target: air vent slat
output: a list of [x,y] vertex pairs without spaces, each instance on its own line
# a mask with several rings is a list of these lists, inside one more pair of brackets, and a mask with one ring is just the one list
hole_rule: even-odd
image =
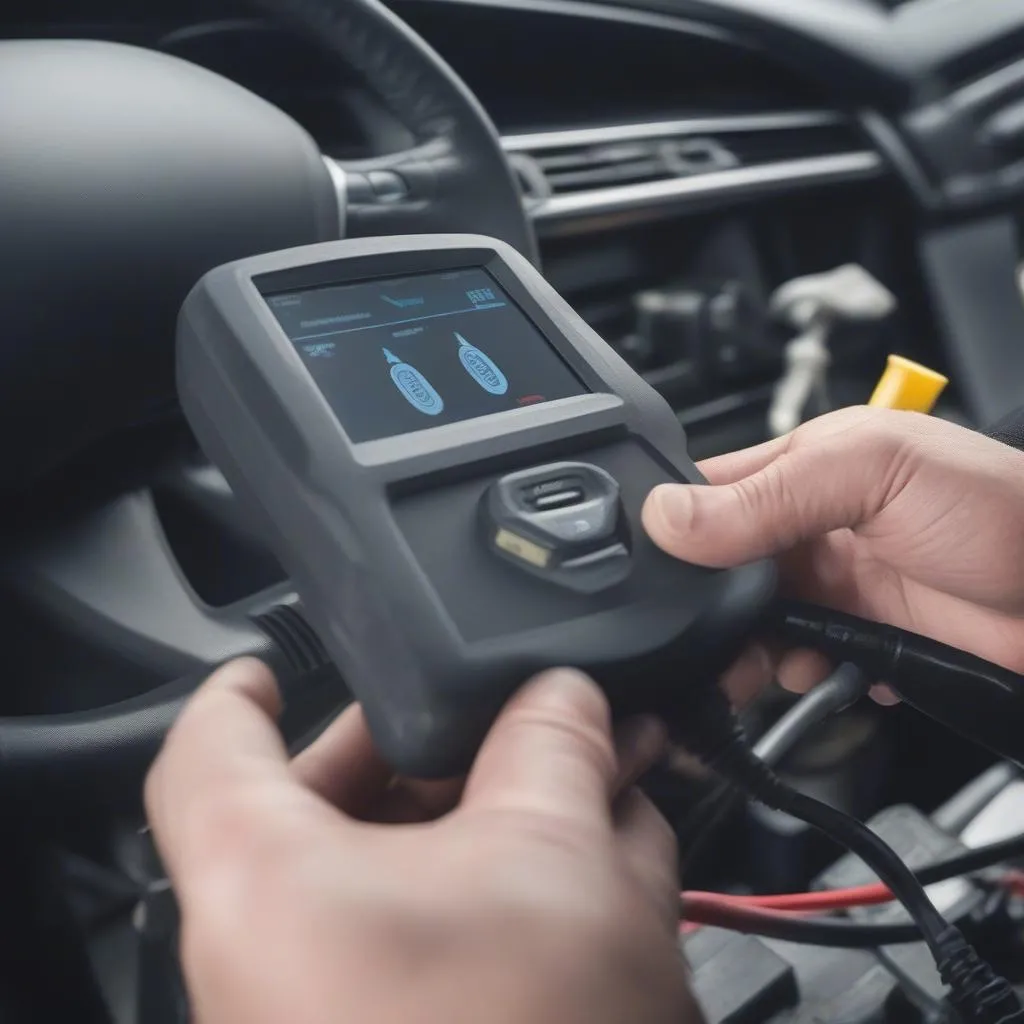
[[772,114],[742,114],[666,122],[550,131],[507,138],[502,141],[514,163],[525,196],[535,217],[574,216],[577,210],[617,210],[638,204],[676,201],[687,196],[697,203],[704,194],[779,186],[807,175],[814,180],[860,179],[880,173],[881,162],[855,129],[836,113],[826,111],[785,111]]
[[600,164],[626,162],[651,158],[655,151],[655,147],[650,141],[616,146],[600,146],[557,152],[540,154],[537,158],[538,163],[546,170],[555,170]]
[[549,173],[547,178],[553,192],[557,193],[583,188],[590,188],[648,180],[655,180],[668,177],[667,169],[662,162],[655,160],[647,160],[615,165],[609,165],[571,172]]

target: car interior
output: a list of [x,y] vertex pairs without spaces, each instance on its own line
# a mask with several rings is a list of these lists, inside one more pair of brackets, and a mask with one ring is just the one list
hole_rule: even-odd
[[[0,603],[8,660],[0,701],[0,795],[8,820],[0,863],[0,1020],[156,1024],[189,1019],[177,961],[174,905],[145,826],[140,797],[145,772],[182,703],[213,666],[271,639],[318,680],[286,709],[282,730],[299,747],[350,699],[296,610],[296,592],[260,530],[189,432],[175,393],[175,323],[183,300],[205,271],[231,260],[318,241],[434,232],[484,234],[517,248],[603,339],[672,404],[697,460],[757,443],[808,417],[868,400],[892,353],[912,359],[950,378],[935,414],[982,430],[1024,403],[1024,5],[1016,0],[389,0],[87,0],[35,0],[0,12]],[[907,860],[1024,832],[1024,784],[1017,769],[908,710],[861,703],[835,715],[789,751],[779,770],[796,787],[878,825]],[[921,943],[858,950],[816,949],[701,928],[681,937],[708,1023],[941,1021],[944,989]],[[858,865],[794,818],[740,801],[695,835],[687,822],[711,789],[706,777],[653,772],[646,786],[680,837],[681,868],[687,889],[769,894],[869,880]],[[944,895],[946,911],[972,923],[976,942],[1011,963],[1021,932],[1014,903],[965,880]],[[781,385],[799,378],[796,354],[807,302],[823,332],[816,366],[791,400]],[[744,711],[751,734],[762,734],[794,701],[774,688]],[[901,921],[892,907],[850,913]]]

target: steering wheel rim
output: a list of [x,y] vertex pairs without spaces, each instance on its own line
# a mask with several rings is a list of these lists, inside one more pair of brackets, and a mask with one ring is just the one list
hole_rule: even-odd
[[497,236],[536,263],[536,239],[496,130],[470,91],[426,42],[376,0],[251,0],[254,12],[306,39],[358,73],[416,139],[412,149],[345,166],[330,158],[287,112],[221,75],[157,50],[89,40],[0,40],[0,83],[18,101],[0,109],[0,135],[11,158],[0,163],[0,221],[19,258],[0,284],[0,306],[10,344],[0,346],[0,399],[9,427],[0,441],[0,491],[23,495],[78,458],[94,465],[91,450],[178,418],[172,354],[175,318],[188,290],[208,269],[237,258],[343,236],[464,232]]
[[364,78],[367,84],[414,136],[417,144],[405,151],[358,162],[331,161],[329,165],[338,191],[345,234],[358,236],[432,232],[470,231],[503,239],[536,264],[538,257],[536,239],[513,174],[493,123],[473,94],[432,47],[378,0],[251,0],[254,6],[338,57]]
[[[208,267],[199,264],[233,258],[227,250],[273,239],[277,247],[322,239],[331,228],[329,160],[287,114],[210,73],[172,57],[120,45],[32,42],[7,44],[14,61],[0,62],[16,83],[42,66],[62,67],[67,75],[29,109],[42,115],[83,68],[108,80],[82,101],[73,148],[75,179],[53,163],[32,197],[58,201],[29,259],[22,291],[5,293],[42,312],[38,287],[68,271],[93,276],[86,298],[72,292],[46,307],[57,319],[35,321],[42,338],[89,310],[88,329],[109,338],[110,345],[84,349],[77,375],[113,387],[73,410],[96,409],[102,414],[78,432],[78,441],[140,421],[141,408],[172,396],[152,385],[164,355],[157,345],[145,360],[129,363],[121,391],[110,375],[132,350],[121,344],[150,334],[134,320],[123,335],[113,335],[123,274],[111,291],[104,279],[111,270],[135,270],[134,288],[140,307],[157,294],[166,307],[152,323],[162,329],[177,291],[191,285]],[[356,192],[350,186],[363,176],[373,195],[349,202],[342,211],[347,234],[473,231],[499,237],[536,261],[535,237],[494,126],[468,89],[433,50],[377,0],[253,0],[253,5],[285,27],[309,37],[355,68],[412,133],[417,141],[411,150],[333,169],[334,192]],[[206,673],[205,669],[125,702],[67,715],[0,721],[0,748],[27,781],[49,778],[59,791],[67,780],[108,779],[124,770],[127,786],[155,749],[184,698]],[[113,184],[102,180],[105,137],[87,130],[116,120],[95,98],[120,96],[124,67],[139,73],[138,96],[118,111],[130,117],[116,129],[125,146],[115,154],[145,160],[143,168],[174,154],[176,174],[147,179],[134,166]],[[187,255],[152,243],[166,241],[176,220],[174,245],[197,229],[194,189],[203,185],[202,150],[174,151],[173,141],[209,143],[221,117],[236,120],[230,146],[218,140],[225,162],[214,168],[220,180],[220,218],[209,218],[211,195],[200,196],[206,234]],[[48,241],[105,190],[121,201],[115,257],[91,220],[71,224],[66,263],[45,260]],[[45,401],[71,406],[78,394],[65,389],[69,375],[57,358],[35,368],[39,383],[37,417]],[[169,97],[163,128],[169,149],[155,154],[130,131],[131,115],[151,118],[149,104]],[[238,232],[275,193],[287,199],[282,208],[306,223],[272,225],[261,235]],[[274,147],[286,157],[237,190],[230,174]],[[29,180],[46,152],[21,146],[21,160],[10,173],[17,184]],[[374,172],[399,176],[409,187],[400,195],[373,193]],[[108,397],[129,397],[134,405],[114,410]],[[252,641],[252,626],[240,611],[242,639]],[[158,270],[160,291],[151,292],[151,269]],[[189,122],[205,121],[203,130],[189,135]],[[219,658],[246,652],[236,647],[220,651]],[[224,207],[238,191],[243,198],[226,211]],[[66,444],[58,451],[65,459],[74,450]]]

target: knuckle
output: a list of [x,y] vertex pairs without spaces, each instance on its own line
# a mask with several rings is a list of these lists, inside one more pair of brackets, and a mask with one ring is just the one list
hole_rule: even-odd
[[865,519],[880,511],[902,493],[917,471],[923,458],[927,457],[928,442],[918,434],[905,431],[897,433],[888,427],[882,427],[875,436],[870,439],[870,456],[875,469],[869,480],[875,485],[865,484]]
[[683,556],[692,549],[692,538],[707,536],[714,529],[716,516],[710,503],[703,499],[703,495],[693,495],[688,500],[677,501],[674,505],[671,516],[664,519],[660,525],[660,532],[664,534],[668,551]]
[[858,433],[858,442],[873,458],[891,458],[905,448],[918,446],[919,438],[909,428],[908,422],[898,415],[894,417],[882,416],[871,418],[863,425]]
[[758,528],[777,545],[786,542],[802,517],[802,503],[795,501],[786,459],[785,455],[763,469],[760,473],[737,482],[736,487],[737,500],[745,517],[758,524]]
[[786,509],[794,504],[793,500],[792,491],[786,470],[787,463],[783,458],[768,465],[762,473],[761,486],[759,494],[762,504],[771,509]]

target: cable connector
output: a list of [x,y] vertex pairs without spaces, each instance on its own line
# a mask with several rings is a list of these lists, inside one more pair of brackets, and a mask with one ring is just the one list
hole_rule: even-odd
[[940,940],[944,954],[935,960],[942,982],[950,989],[950,1001],[965,1022],[972,1024],[1019,1024],[1024,1021],[1024,1005],[1008,981],[995,973],[989,964],[979,957],[957,928],[950,927]]
[[784,640],[797,645],[810,647],[833,659],[855,663],[870,679],[884,681],[903,701],[943,725],[1006,758],[1024,765],[1024,677],[973,655],[917,634],[829,609],[803,603],[779,601],[774,626]]

